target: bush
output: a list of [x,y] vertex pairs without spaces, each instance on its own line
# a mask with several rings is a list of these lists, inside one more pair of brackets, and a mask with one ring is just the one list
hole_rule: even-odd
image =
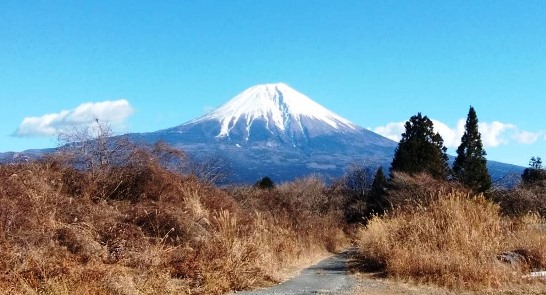
[[263,189],[271,189],[275,188],[275,185],[271,179],[272,178],[270,178],[266,176],[256,182],[255,186],[258,188]]
[[[499,206],[481,196],[473,197],[464,192],[454,191],[447,193],[439,191],[431,200],[427,206],[418,205],[404,210],[396,210],[387,216],[373,218],[366,228],[360,232],[359,249],[364,259],[385,271],[390,276],[425,283],[433,283],[457,289],[481,289],[505,287],[515,282],[522,282],[521,277],[528,268],[513,268],[508,265],[502,265],[497,259],[498,254],[519,249],[531,253],[545,253],[546,240],[540,229],[529,226],[536,223],[543,224],[543,220],[532,218],[520,219],[515,222],[501,217]],[[546,261],[543,254],[538,259],[538,265],[544,267]]]
[[344,212],[345,220],[349,223],[365,223],[368,217],[368,213],[370,209],[368,202],[370,194],[370,189],[372,182],[372,172],[368,169],[357,166],[353,166],[347,171],[340,181],[342,188],[342,192],[345,197]]
[[498,190],[493,193],[493,199],[500,205],[502,214],[510,216],[522,216],[528,214],[538,214],[543,217],[546,217],[546,192],[541,185],[537,184],[533,185],[524,185],[508,190]]
[[390,208],[396,210],[403,210],[406,208],[410,210],[417,206],[427,206],[439,196],[438,191],[446,191],[457,190],[465,193],[469,191],[460,184],[456,182],[447,182],[442,180],[438,180],[425,173],[418,174],[413,176],[405,173],[397,172],[392,172],[392,178],[387,189],[386,201],[388,202]]
[[42,162],[0,166],[0,270],[0,288],[15,293],[85,294],[217,294],[270,284],[279,280],[278,270],[329,249],[333,251],[347,244],[338,207],[318,178],[309,178],[281,185],[278,189],[264,190],[251,187],[237,187],[222,190],[193,176],[177,174],[175,169],[164,168],[150,152],[139,152],[129,161],[120,165],[100,165],[101,173],[72,167],[57,159],[48,159]]

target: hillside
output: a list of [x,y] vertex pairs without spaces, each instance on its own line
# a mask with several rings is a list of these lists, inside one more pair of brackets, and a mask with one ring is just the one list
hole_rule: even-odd
[[[264,176],[270,176],[276,181],[287,181],[310,174],[322,175],[327,180],[339,177],[352,165],[375,167],[382,166],[388,169],[398,143],[357,125],[325,108],[308,97],[283,83],[258,85],[245,90],[221,106],[207,114],[176,127],[149,133],[131,134],[131,138],[136,141],[150,143],[160,140],[185,151],[199,162],[211,158],[220,159],[227,164],[229,177],[228,182],[251,183]],[[524,168],[513,165],[490,161],[488,165],[493,179],[500,185],[513,185]]]
[[[133,133],[128,135],[130,140],[138,144],[152,145],[158,141],[163,141],[185,152],[196,163],[213,163],[220,166],[226,176],[223,183],[252,183],[264,176],[269,176],[277,182],[288,181],[311,174],[319,175],[328,181],[338,178],[350,167],[355,165],[375,168],[381,166],[388,170],[398,143],[357,125],[327,109],[303,94],[283,83],[258,85],[248,88],[221,106],[204,115],[172,128],[146,133]],[[523,167],[492,161],[488,161],[488,168],[494,182],[499,186],[512,186],[518,183]],[[35,159],[54,150],[29,150],[21,153],[0,153],[0,162],[23,162],[29,159]]]

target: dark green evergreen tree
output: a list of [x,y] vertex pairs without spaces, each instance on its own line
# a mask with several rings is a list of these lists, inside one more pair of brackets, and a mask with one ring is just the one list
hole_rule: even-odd
[[481,139],[481,135],[478,130],[478,119],[474,108],[471,106],[469,110],[465,126],[465,131],[461,139],[461,143],[457,150],[457,156],[453,165],[453,175],[456,180],[477,192],[484,192],[491,188],[491,179],[486,165],[487,161],[485,157],[486,153],[483,148]]
[[386,192],[385,190],[388,184],[387,179],[383,171],[383,167],[379,167],[376,172],[373,180],[369,195],[368,202],[368,217],[375,214],[380,215],[386,211],[388,207],[388,203],[386,199]]
[[437,179],[446,179],[449,174],[448,157],[446,153],[447,149],[443,144],[443,140],[439,133],[435,133],[433,129],[433,123],[429,118],[418,113],[417,115],[411,117],[405,124],[405,133],[402,134],[402,138],[397,148],[390,168],[392,178],[392,172],[396,171],[405,172],[410,174],[427,173]]
[[530,185],[542,182],[542,181],[546,180],[546,170],[544,170],[542,165],[542,161],[540,157],[532,157],[529,163],[529,168],[526,168],[521,176],[524,184],[529,185]]
[[275,188],[275,185],[271,178],[270,178],[266,176],[256,182],[255,187],[262,189],[271,189]]

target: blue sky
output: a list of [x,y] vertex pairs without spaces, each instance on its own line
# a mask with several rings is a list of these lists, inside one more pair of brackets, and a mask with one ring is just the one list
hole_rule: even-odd
[[480,127],[489,159],[526,166],[531,155],[546,156],[546,1],[294,1],[272,0],[250,1],[52,1],[6,1],[0,2],[0,152],[56,146],[54,130],[73,124],[83,124],[95,116],[110,120],[118,132],[148,132],[179,125],[223,103],[243,90],[256,84],[284,82],[349,120],[393,138],[400,134],[400,124],[419,111],[436,120],[438,128],[450,146],[456,146],[461,130],[460,120],[465,118],[470,105],[474,106],[482,123]]

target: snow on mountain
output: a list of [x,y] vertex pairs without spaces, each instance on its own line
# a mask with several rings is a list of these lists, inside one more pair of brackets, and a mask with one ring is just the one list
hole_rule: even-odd
[[[254,86],[242,92],[217,109],[203,116],[178,126],[153,132],[129,134],[129,139],[138,144],[153,144],[160,140],[184,151],[193,162],[226,167],[227,183],[253,183],[261,177],[268,176],[278,183],[311,174],[323,175],[326,180],[341,176],[347,167],[354,165],[365,165],[374,169],[380,165],[386,168],[390,165],[397,143],[371,131],[356,125],[326,109],[303,94],[282,83]],[[503,179],[509,174],[520,175],[524,168],[488,161],[489,170],[494,180]],[[53,151],[37,150],[18,154],[10,153],[0,153],[0,162],[15,162],[38,158]]]
[[321,133],[328,132],[345,132],[357,130],[359,127],[347,120],[335,114],[306,96],[283,83],[267,84],[254,86],[242,92],[217,109],[201,117],[187,123],[188,124],[196,124],[209,121],[216,121],[220,123],[220,129],[216,137],[231,137],[235,127],[239,131],[244,130],[248,139],[252,134],[253,125],[258,122],[268,131],[272,133],[287,133],[291,136],[320,130]]
[[253,86],[245,90],[218,108],[200,117],[175,127],[150,133],[131,135],[134,141],[151,143],[161,140],[183,150],[193,159],[221,158],[229,163],[231,173],[230,181],[239,182],[255,181],[256,177],[268,175],[279,181],[288,180],[314,173],[330,177],[336,177],[342,174],[345,168],[354,163],[365,163],[372,166],[383,165],[391,160],[397,143],[352,123],[322,106],[303,94],[282,83]]

